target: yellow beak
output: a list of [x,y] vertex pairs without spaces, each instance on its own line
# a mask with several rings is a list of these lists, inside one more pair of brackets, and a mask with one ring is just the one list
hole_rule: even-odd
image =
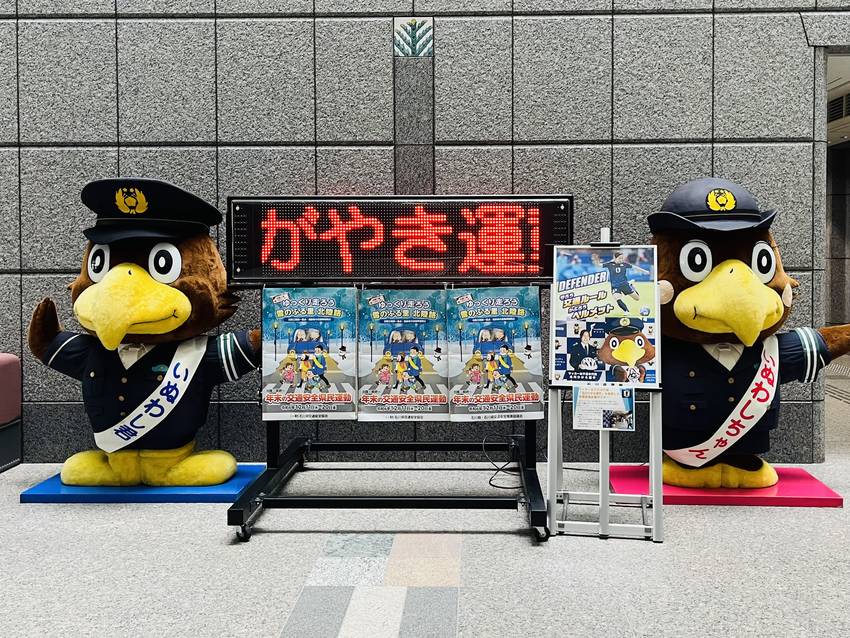
[[611,353],[613,357],[620,361],[625,363],[630,367],[634,367],[637,361],[643,357],[646,351],[642,348],[636,345],[635,341],[628,339],[620,342],[617,347]]
[[122,263],[112,268],[99,283],[94,284],[82,292],[74,304],[74,312],[81,325],[95,333],[106,350],[115,350],[127,334],[164,334],[172,331],[181,325],[189,318],[191,311],[191,302],[182,292],[168,285],[156,282],[141,265],[130,263]]
[[771,327],[781,320],[785,310],[780,295],[759,280],[750,268],[742,261],[733,259],[724,261],[715,267],[704,280],[680,293],[674,303],[674,314],[685,325],[697,331],[714,334],[734,333],[745,346],[752,346],[762,331]]

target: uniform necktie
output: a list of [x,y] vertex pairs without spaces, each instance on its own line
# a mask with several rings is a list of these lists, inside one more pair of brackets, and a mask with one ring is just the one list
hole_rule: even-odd
[[744,348],[742,344],[719,343],[721,344],[704,344],[703,348],[716,360],[728,370],[732,370],[739,360]]
[[153,346],[149,344],[120,344],[118,347],[118,355],[124,368],[128,369],[146,354]]

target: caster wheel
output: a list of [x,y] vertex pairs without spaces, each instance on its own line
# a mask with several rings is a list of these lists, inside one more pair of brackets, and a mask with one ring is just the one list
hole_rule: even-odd
[[550,537],[550,531],[547,527],[542,529],[538,528],[533,528],[533,533],[534,539],[538,542],[546,542]]
[[249,542],[251,535],[251,529],[248,527],[243,525],[236,531],[236,535],[237,539],[241,542]]

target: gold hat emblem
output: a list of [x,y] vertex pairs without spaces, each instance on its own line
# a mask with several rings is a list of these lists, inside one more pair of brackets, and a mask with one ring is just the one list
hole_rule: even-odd
[[731,191],[724,189],[713,189],[708,194],[706,200],[707,205],[712,211],[719,212],[735,210],[736,204],[736,199]]
[[619,322],[621,326],[626,327],[624,326],[629,326],[630,322],[630,320],[628,318],[624,317],[622,318],[621,318]]
[[144,213],[148,208],[148,203],[145,196],[141,190],[133,187],[121,187],[116,191],[115,200],[116,206],[122,213],[134,215]]

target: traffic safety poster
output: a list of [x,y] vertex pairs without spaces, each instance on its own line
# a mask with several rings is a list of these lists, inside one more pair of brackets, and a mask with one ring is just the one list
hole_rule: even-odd
[[356,419],[356,321],[357,295],[354,287],[337,288],[263,288],[262,403],[262,420],[320,419]]
[[657,258],[654,246],[625,246],[611,247],[555,246],[554,269],[554,283],[551,298],[551,322],[552,326],[550,376],[552,386],[570,386],[612,384],[641,388],[658,388],[660,383],[660,336],[658,330],[659,302],[657,292]]
[[516,419],[527,420],[543,418],[543,377],[540,322],[539,288],[534,286],[458,288],[448,290],[447,306],[451,421],[470,421]]

